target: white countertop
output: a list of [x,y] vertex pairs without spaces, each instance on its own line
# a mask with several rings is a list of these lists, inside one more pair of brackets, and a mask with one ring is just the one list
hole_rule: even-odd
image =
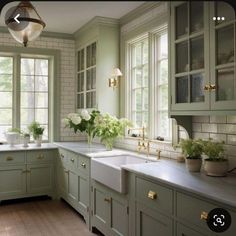
[[12,147],[9,145],[8,144],[0,145],[0,152],[7,151],[19,151],[34,150],[51,149],[55,149],[59,148],[54,144],[50,143],[42,143],[41,147],[37,147],[36,144],[32,143],[30,143],[28,147],[23,147],[23,144],[19,144],[15,145]]

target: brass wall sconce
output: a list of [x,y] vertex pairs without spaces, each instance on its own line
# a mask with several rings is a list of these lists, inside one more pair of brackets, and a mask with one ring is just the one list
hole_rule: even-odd
[[119,77],[123,75],[119,68],[114,68],[112,71],[111,76],[112,77],[108,79],[109,85],[109,87],[113,88],[114,91],[114,88],[117,88],[119,84]]

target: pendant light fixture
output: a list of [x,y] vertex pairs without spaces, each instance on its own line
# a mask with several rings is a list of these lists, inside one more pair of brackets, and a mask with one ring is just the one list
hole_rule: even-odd
[[37,12],[34,6],[28,1],[21,1],[18,6],[15,7],[10,9],[7,14],[5,22],[7,26],[9,31],[15,40],[21,43],[26,47],[28,42],[34,40],[39,36],[46,25]]

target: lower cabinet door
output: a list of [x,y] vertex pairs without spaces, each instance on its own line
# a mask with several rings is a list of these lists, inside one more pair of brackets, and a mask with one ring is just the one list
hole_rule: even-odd
[[206,236],[206,234],[203,234],[189,228],[181,224],[177,223],[177,232],[176,236]]
[[103,234],[108,235],[109,235],[108,226],[109,228],[109,224],[110,204],[110,199],[106,192],[103,188],[96,184],[96,185],[93,186],[92,207],[93,211],[92,218],[92,227],[95,227],[103,233]]
[[68,173],[68,196],[70,202],[71,200],[71,202],[76,208],[76,204],[78,201],[78,175],[72,171],[69,170],[69,171],[65,173]]
[[68,173],[70,172],[63,167],[65,166],[59,165],[57,167],[57,187],[58,193],[60,197],[65,197],[63,198],[67,197],[68,191]]
[[30,193],[44,194],[50,192],[54,191],[54,168],[53,164],[35,164],[30,165],[27,165],[27,171],[28,169],[27,176],[27,192]]
[[81,175],[78,178],[78,196],[79,210],[83,212],[84,214],[88,212],[89,203],[90,199],[89,194],[89,177]]
[[139,203],[137,203],[136,210],[136,234],[134,235],[141,236],[154,236],[152,235],[161,236],[172,236],[173,228],[173,224],[171,219],[161,214],[156,211],[149,208]]
[[16,166],[0,167],[0,200],[2,200],[17,197],[17,196],[26,194],[26,167],[27,166],[24,165],[20,166]]

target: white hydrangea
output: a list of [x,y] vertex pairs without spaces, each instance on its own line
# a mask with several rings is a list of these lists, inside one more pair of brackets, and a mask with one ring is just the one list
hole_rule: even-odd
[[68,118],[64,118],[63,120],[62,118],[62,123],[64,126],[68,126],[69,124],[69,119]]
[[89,114],[86,116],[84,116],[84,118],[86,121],[90,120],[91,116]]
[[69,113],[67,116],[67,118],[72,119],[74,117],[80,116],[76,113]]
[[74,116],[71,118],[72,123],[76,125],[80,124],[81,122],[81,117],[78,115]]
[[84,108],[81,112],[81,115],[83,119],[84,119],[89,116],[89,114],[87,110],[85,109]]

